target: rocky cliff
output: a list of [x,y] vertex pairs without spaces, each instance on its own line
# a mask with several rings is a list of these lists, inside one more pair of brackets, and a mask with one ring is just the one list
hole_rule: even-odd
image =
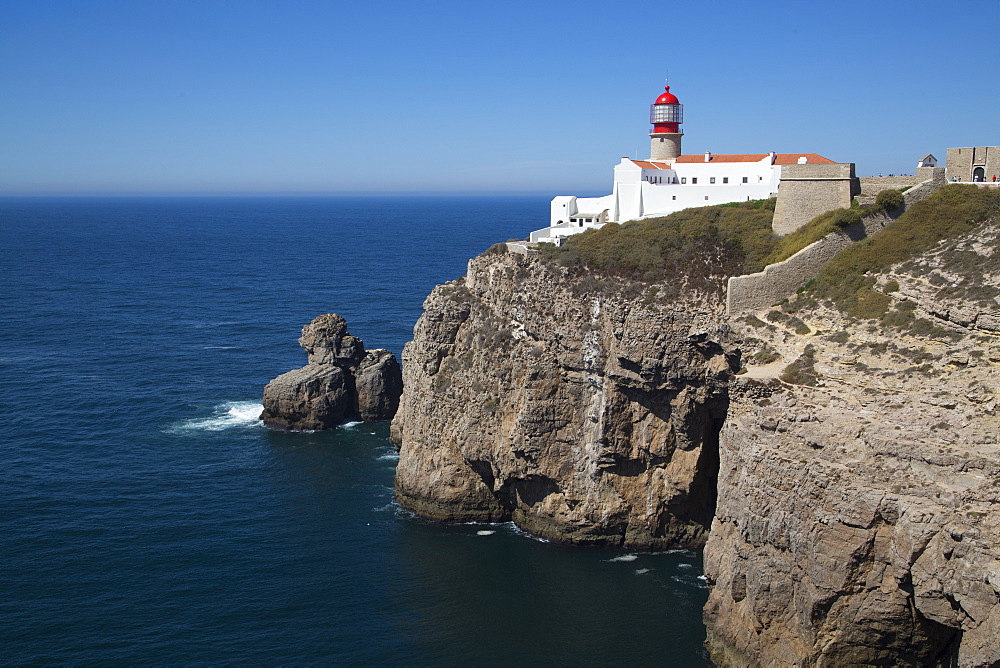
[[730,386],[730,410],[720,436],[719,503],[705,551],[705,570],[713,587],[704,613],[715,658],[727,665],[941,665],[988,666],[1000,661],[1000,457],[1000,342],[991,327],[1000,311],[996,278],[1000,259],[999,226],[991,222],[886,271],[876,282],[899,303],[879,327],[850,320],[839,311],[800,299],[732,324],[748,367]]
[[269,427],[292,431],[329,429],[348,419],[368,421],[391,419],[395,414],[402,391],[401,371],[395,356],[386,349],[365,350],[363,341],[349,334],[345,320],[337,314],[320,315],[303,328],[299,343],[308,355],[308,365],[278,376],[264,388],[262,421]]
[[725,319],[720,291],[669,280],[649,284],[602,277],[530,257],[495,254],[472,259],[466,277],[434,290],[403,356],[406,388],[392,431],[401,451],[396,483],[399,502],[424,516],[445,520],[512,521],[535,534],[563,541],[648,547],[705,545],[705,571],[712,587],[705,614],[713,658],[725,665],[991,665],[1000,660],[1000,458],[1000,414],[1000,343],[992,327],[997,314],[997,226],[990,223],[877,276],[876,287],[900,305],[882,320],[857,321],[805,297],[745,318]]
[[427,299],[412,342],[403,350],[405,393],[392,429],[401,449],[396,478],[397,499],[424,516],[448,520],[513,521],[535,534],[569,542],[634,546],[701,545],[713,514],[717,449],[714,442],[727,409],[726,384],[738,361],[725,344],[729,331],[720,323],[721,303],[716,294],[699,294],[674,303],[658,294],[670,286],[649,285],[641,296],[630,293],[635,284],[610,279],[594,282],[563,268],[521,256],[502,254],[473,258],[465,278],[437,288]]

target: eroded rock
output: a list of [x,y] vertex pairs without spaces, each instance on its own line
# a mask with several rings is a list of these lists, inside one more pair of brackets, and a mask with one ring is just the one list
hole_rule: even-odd
[[402,389],[401,371],[395,356],[383,348],[365,352],[362,340],[349,334],[344,318],[335,314],[326,314],[318,317],[304,327],[299,342],[308,355],[308,365],[278,376],[264,388],[262,421],[269,427],[292,431],[329,429],[349,419],[357,418],[366,421],[391,419],[396,411]]
[[701,546],[714,509],[716,455],[714,438],[726,409],[726,381],[738,363],[726,346],[727,329],[719,326],[722,304],[715,295],[672,305],[641,303],[626,291],[629,283],[608,281],[593,292],[579,290],[579,280],[561,268],[515,255],[473,258],[466,279],[438,287],[427,299],[412,342],[404,349],[405,392],[392,431],[401,449],[396,478],[397,499],[405,506],[427,517],[459,521],[512,521],[534,534],[565,542],[646,547]]

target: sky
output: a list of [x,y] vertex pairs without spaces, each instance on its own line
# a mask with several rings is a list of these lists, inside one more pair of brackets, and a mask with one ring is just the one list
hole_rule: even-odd
[[917,160],[930,151],[943,163],[947,146],[1000,145],[1000,4],[880,0],[638,3],[579,0],[477,2],[182,0],[0,0],[0,194],[290,194],[428,192],[546,192],[554,194],[597,194],[610,191],[613,165],[623,156],[648,158],[649,107],[667,79],[685,107],[684,153],[814,152],[839,162],[855,162],[858,175],[913,173]]

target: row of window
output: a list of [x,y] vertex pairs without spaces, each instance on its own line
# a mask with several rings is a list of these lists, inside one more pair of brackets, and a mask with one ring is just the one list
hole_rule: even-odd
[[[698,184],[698,177],[691,177],[691,184]],[[722,184],[729,184],[729,177],[722,177]],[[716,177],[710,177],[709,180],[710,184],[716,184]],[[687,184],[687,177],[681,177],[680,182],[682,184]],[[748,183],[748,177],[742,177],[742,183]]]
[[[655,184],[660,184],[664,183],[664,177],[660,176],[643,176],[642,180]],[[678,177],[666,177],[666,183],[678,184]],[[679,184],[687,184],[689,177],[680,177]],[[729,177],[721,177],[721,184],[729,184]],[[694,185],[698,183],[698,177],[690,177],[691,184]],[[718,183],[716,177],[709,177],[709,183],[714,184]],[[748,177],[742,177],[742,184],[748,184]],[[758,177],[758,182],[762,181],[762,177]]]

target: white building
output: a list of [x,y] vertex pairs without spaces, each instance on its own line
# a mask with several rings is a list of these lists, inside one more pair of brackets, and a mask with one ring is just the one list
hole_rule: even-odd
[[835,164],[831,160],[813,153],[785,154],[774,153],[722,155],[680,155],[681,133],[679,127],[683,119],[683,107],[667,88],[651,107],[651,159],[646,161],[623,157],[614,170],[612,194],[591,198],[558,195],[551,202],[550,226],[531,233],[529,241],[559,243],[567,236],[615,222],[666,215],[686,208],[769,198],[777,193],[783,165],[808,164]]

